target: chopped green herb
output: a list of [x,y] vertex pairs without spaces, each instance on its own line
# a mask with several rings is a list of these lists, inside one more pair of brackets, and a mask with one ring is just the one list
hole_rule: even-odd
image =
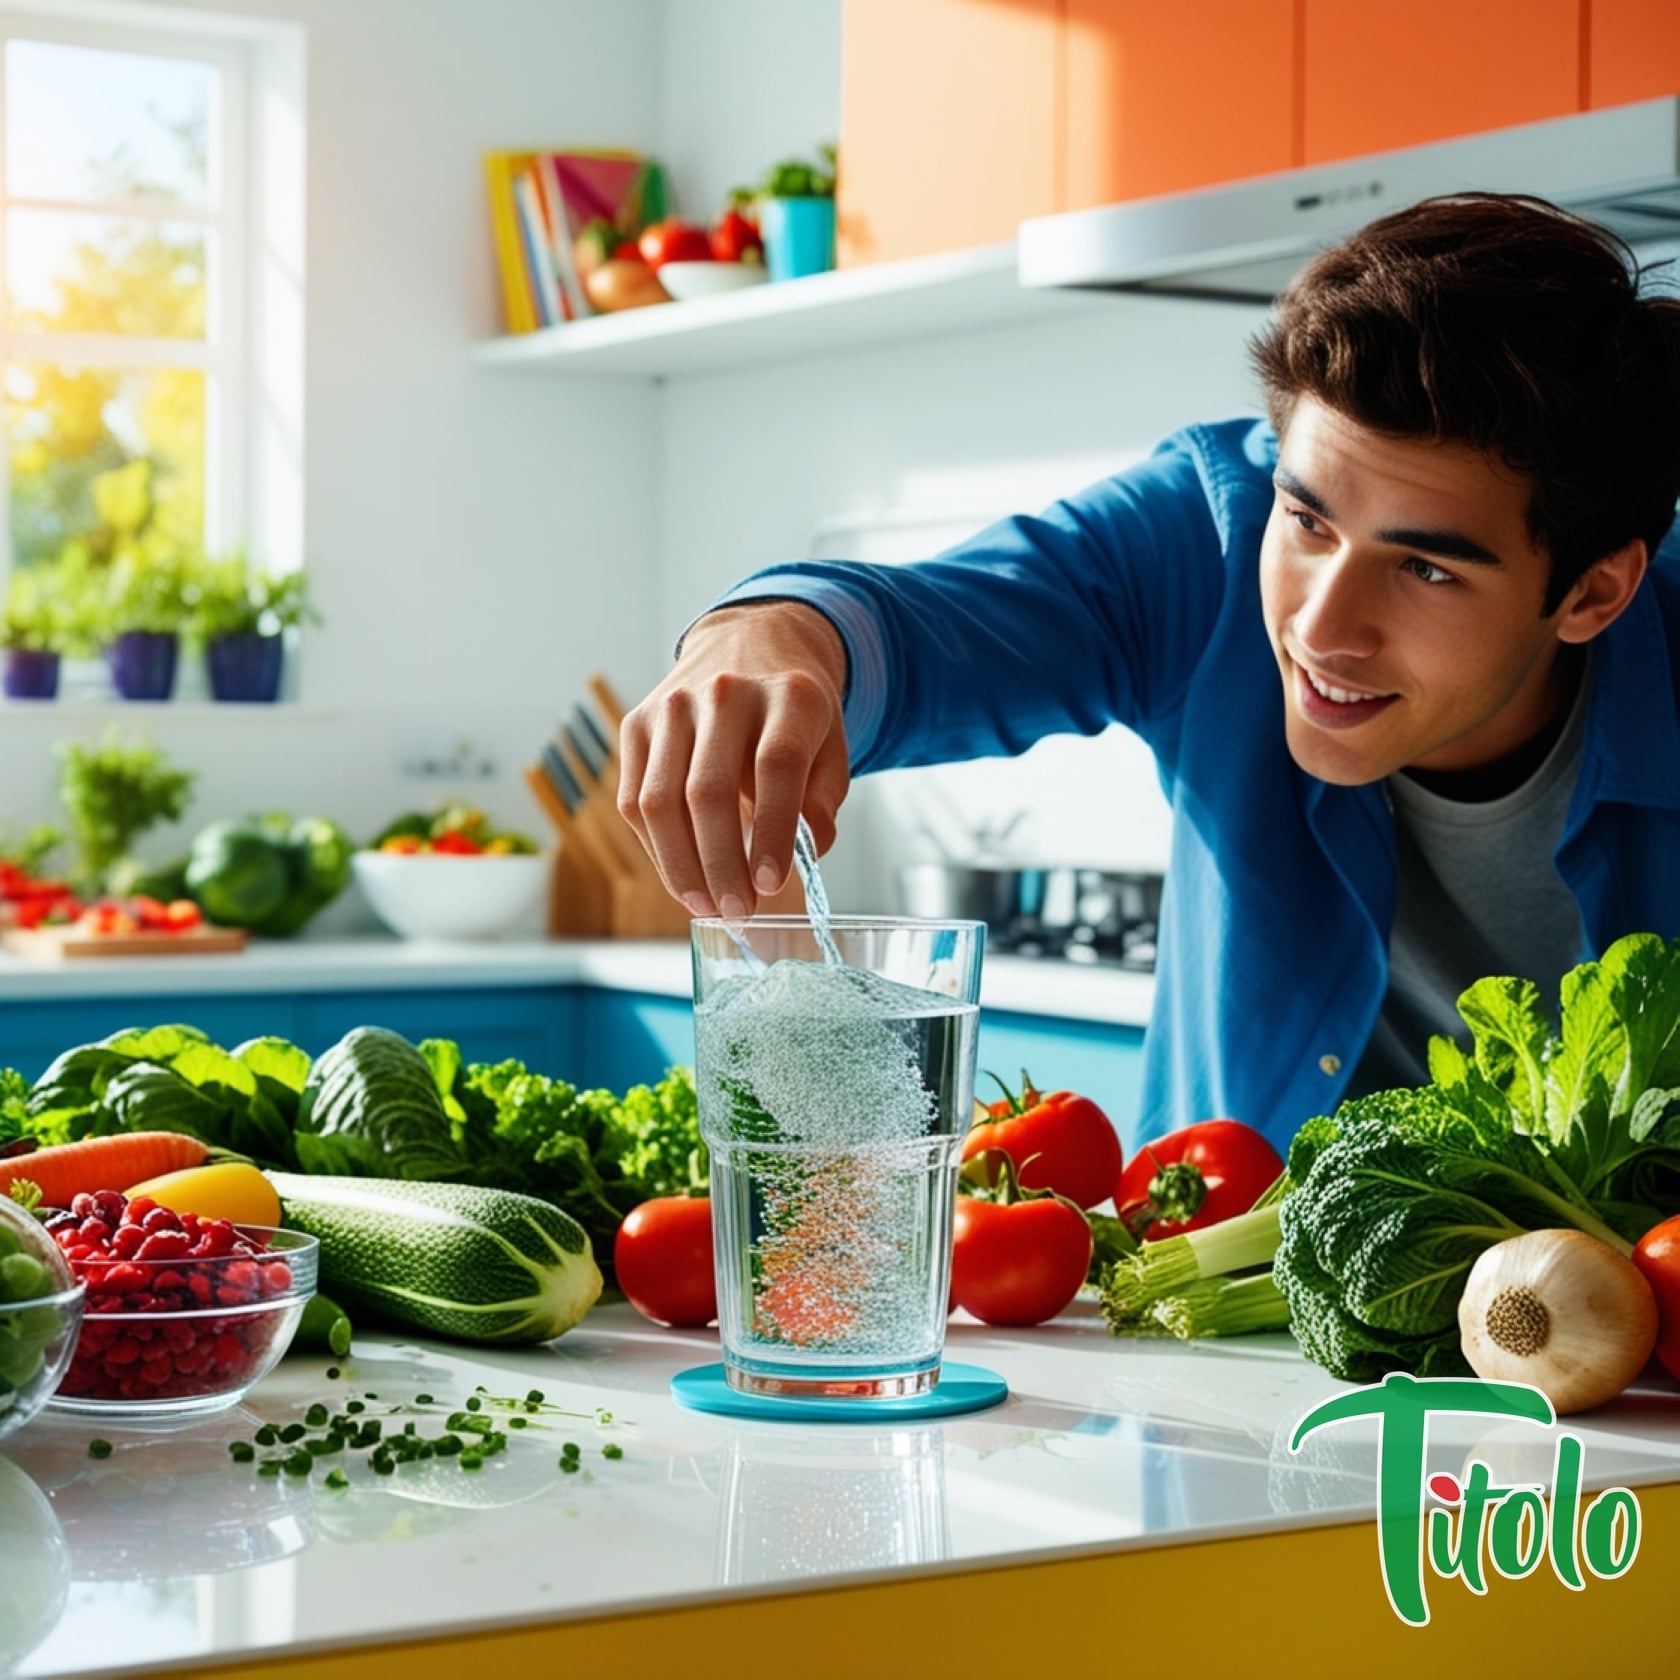
[[482,1402],[477,1393],[468,1397],[465,1403],[466,1410],[476,1412],[482,1409]]
[[429,1405],[435,1403],[434,1398],[430,1393],[420,1393],[415,1396],[415,1403],[421,1405]]
[[578,1458],[563,1455],[558,1462],[558,1466],[561,1471],[567,1473],[577,1472],[581,1467]]
[[546,1399],[542,1390],[532,1389],[526,1395],[526,1403],[532,1405],[542,1405]]
[[280,1429],[278,1437],[280,1442],[290,1444],[302,1438],[306,1432],[305,1426],[298,1423],[291,1423]]
[[346,1402],[345,1409],[346,1413],[353,1415],[361,1413],[366,1409],[363,1401],[352,1399]]
[[279,1439],[278,1430],[274,1424],[264,1423],[255,1433],[254,1439],[257,1444],[265,1447],[275,1445]]
[[268,1460],[258,1465],[258,1475],[274,1479],[280,1475],[282,1467],[281,1460]]
[[325,1377],[330,1380],[336,1380],[340,1378],[341,1374],[340,1368],[334,1366],[326,1368]]
[[295,1477],[307,1477],[312,1471],[314,1463],[313,1457],[306,1451],[298,1451],[288,1456],[283,1463],[283,1468],[286,1474]]
[[335,1468],[326,1476],[324,1484],[328,1489],[341,1490],[349,1487],[349,1478],[341,1468]]
[[330,1415],[329,1410],[324,1404],[314,1403],[308,1407],[304,1415],[304,1423],[311,1428],[318,1428],[326,1424]]
[[106,1440],[97,1438],[90,1441],[88,1447],[88,1455],[95,1459],[105,1459],[111,1456],[114,1449],[111,1443]]
[[234,1461],[243,1463],[253,1461],[256,1454],[255,1446],[251,1442],[236,1441],[229,1444],[228,1451]]
[[602,1457],[611,1460],[619,1460],[623,1458],[623,1449],[618,1443],[608,1442],[602,1448]]
[[529,1420],[523,1416],[514,1416],[509,1419],[509,1428],[516,1429],[524,1429],[528,1427]]

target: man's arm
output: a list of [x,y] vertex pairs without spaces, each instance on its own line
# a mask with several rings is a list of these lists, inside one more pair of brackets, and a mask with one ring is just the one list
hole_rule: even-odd
[[[620,805],[675,894],[696,910],[745,915],[787,878],[797,817],[803,807],[821,851],[832,843],[835,815],[854,771],[1019,753],[1046,734],[1095,733],[1116,720],[1150,735],[1150,721],[1171,716],[1204,649],[1226,589],[1223,551],[1202,475],[1210,448],[1232,458],[1241,428],[1192,448],[1177,441],[1134,469],[1057,504],[1039,517],[1008,519],[934,559],[906,566],[796,561],[755,573],[689,630],[673,671],[625,721]],[[742,834],[741,799],[753,806],[752,857]]]

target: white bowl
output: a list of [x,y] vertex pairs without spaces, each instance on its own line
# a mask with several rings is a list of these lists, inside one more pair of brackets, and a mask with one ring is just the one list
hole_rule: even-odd
[[548,856],[528,854],[487,855],[409,854],[358,851],[353,858],[355,878],[375,912],[396,934],[415,939],[491,939],[509,932],[528,917],[540,900],[549,874]]
[[663,264],[657,271],[658,279],[673,299],[685,300],[743,288],[765,282],[768,272],[762,263],[711,261],[676,261]]

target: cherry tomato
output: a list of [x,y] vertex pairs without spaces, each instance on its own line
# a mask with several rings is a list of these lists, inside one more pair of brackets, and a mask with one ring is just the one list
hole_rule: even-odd
[[658,1198],[642,1203],[627,1215],[614,1238],[614,1266],[617,1284],[634,1307],[651,1320],[672,1327],[700,1327],[712,1322],[717,1313],[710,1202],[707,1197],[679,1195]]
[[[1103,1111],[1089,1099],[1064,1090],[1045,1095],[1033,1087],[1024,1070],[1022,1092],[988,1106],[988,1119],[976,1119],[965,1138],[962,1157],[965,1166],[992,1150],[1004,1152],[1012,1160],[1023,1188],[1053,1190],[1087,1209],[1109,1198],[1121,1171],[1122,1153],[1115,1129]],[[982,1163],[966,1175],[972,1179],[983,1172],[986,1182],[996,1183],[996,1173]]]
[[1671,1377],[1680,1380],[1680,1215],[1663,1220],[1644,1235],[1634,1249],[1632,1260],[1649,1284],[1656,1299],[1659,1328],[1655,1357]]
[[763,244],[759,229],[752,220],[738,210],[731,208],[723,213],[710,233],[710,245],[712,254],[717,260],[726,262],[763,261]]
[[[1271,1143],[1255,1129],[1239,1121],[1219,1117],[1180,1129],[1141,1146],[1119,1177],[1113,1196],[1119,1217],[1148,1241],[1199,1229],[1247,1211],[1284,1170],[1283,1160]],[[1205,1195],[1192,1217],[1178,1220],[1153,1219],[1142,1231],[1135,1229],[1151,1212],[1151,1190],[1164,1168],[1176,1170],[1179,1163],[1198,1169],[1205,1184]]]
[[652,224],[642,232],[636,245],[641,257],[655,272],[666,262],[715,260],[711,242],[705,230],[673,218]]
[[447,831],[434,837],[429,846],[434,854],[469,856],[482,854],[484,848],[477,840],[466,834],[458,831]]
[[951,1292],[956,1304],[986,1324],[1021,1327],[1041,1323],[1058,1315],[1072,1302],[1087,1275],[1092,1249],[1091,1230],[1083,1215],[1067,1201],[1051,1195],[1014,1202],[997,1202],[959,1195],[954,1217]]

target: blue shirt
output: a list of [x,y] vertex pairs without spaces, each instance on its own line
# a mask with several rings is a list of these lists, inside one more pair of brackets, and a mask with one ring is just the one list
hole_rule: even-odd
[[[1244,420],[1189,427],[1166,440],[1148,460],[1030,517],[1011,517],[937,557],[909,566],[797,561],[754,574],[722,600],[798,598],[825,612],[843,637],[850,661],[844,716],[853,772],[1018,753],[1046,734],[1127,725],[1151,746],[1173,814],[1172,849],[1158,941],[1157,994],[1147,1038],[1139,1139],[1217,1114],[1245,1119],[1282,1147],[1306,1118],[1335,1109],[1371,1034],[1385,995],[1396,876],[1394,828],[1382,785],[1334,786],[1303,772],[1287,751],[1283,688],[1261,614],[1258,555],[1272,503],[1276,437],[1265,423]],[[1630,605],[1596,641],[1582,763],[1555,861],[1581,912],[1584,959],[1632,930],[1680,937],[1680,727],[1672,652],[1680,622],[1680,541],[1672,531]]]

